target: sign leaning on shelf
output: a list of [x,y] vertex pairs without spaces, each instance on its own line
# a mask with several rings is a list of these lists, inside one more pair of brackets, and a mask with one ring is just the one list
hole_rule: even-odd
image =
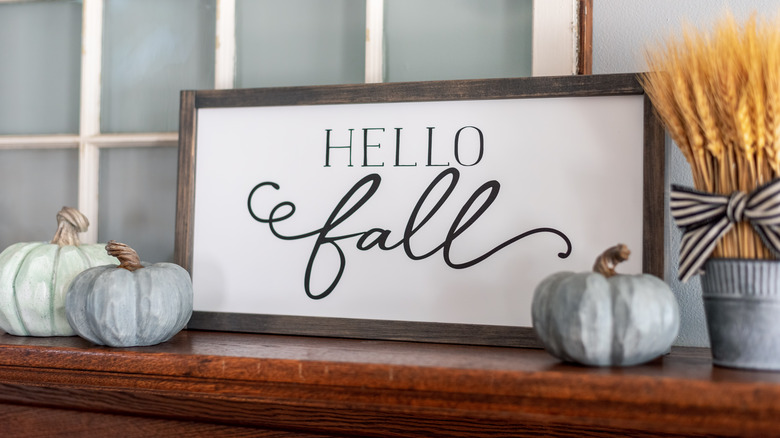
[[535,286],[551,272],[589,270],[594,256],[618,242],[627,244],[635,255],[623,270],[663,276],[664,151],[663,132],[634,74],[224,90],[182,91],[181,105],[176,243],[176,261],[191,272],[195,294],[194,313],[188,328],[266,333],[514,346],[538,346],[531,327],[530,307]]

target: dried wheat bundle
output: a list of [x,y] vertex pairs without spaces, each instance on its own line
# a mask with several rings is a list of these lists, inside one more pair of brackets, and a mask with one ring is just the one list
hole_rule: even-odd
[[[726,195],[738,190],[747,193],[780,176],[780,21],[769,23],[752,18],[740,26],[731,15],[716,23],[712,32],[707,33],[686,25],[680,38],[670,39],[648,50],[646,57],[650,73],[642,75],[641,81],[659,116],[690,165],[697,190]],[[739,223],[719,243],[712,257],[759,258],[774,258],[747,223]]]

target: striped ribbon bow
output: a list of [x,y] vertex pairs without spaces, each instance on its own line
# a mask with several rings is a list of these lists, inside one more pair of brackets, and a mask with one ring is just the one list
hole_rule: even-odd
[[768,183],[749,194],[737,191],[728,196],[702,192],[688,188],[673,185],[670,196],[670,206],[671,214],[676,224],[683,232],[680,252],[679,279],[684,282],[702,271],[702,267],[714,249],[719,239],[731,229],[734,224],[744,220],[750,223],[767,247],[777,256],[780,252],[780,178]]

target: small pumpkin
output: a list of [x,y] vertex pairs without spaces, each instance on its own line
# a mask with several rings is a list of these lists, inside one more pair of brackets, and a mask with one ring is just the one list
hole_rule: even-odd
[[70,283],[77,274],[90,267],[118,262],[115,258],[106,254],[101,244],[80,244],[78,233],[87,231],[89,221],[82,213],[72,207],[64,207],[57,214],[58,227],[52,242],[25,242],[13,244],[0,253],[0,328],[10,334],[22,336],[71,336],[75,335],[67,320],[65,312],[65,294]]
[[677,335],[680,321],[678,304],[675,297],[665,282],[650,274],[628,275],[616,274],[614,267],[619,263],[628,259],[630,252],[625,245],[620,244],[605,251],[596,261],[593,272],[558,272],[544,279],[535,290],[532,305],[532,317],[534,329],[548,352],[561,360],[596,366],[628,366],[647,362],[667,352]]
[[70,285],[65,302],[67,318],[73,328],[78,335],[97,344],[118,347],[149,346],[167,341],[185,327],[191,316],[193,304],[193,291],[191,279],[188,272],[178,265],[171,263],[161,263],[151,264],[141,263],[137,253],[125,244],[110,240],[106,246],[107,253],[119,259],[119,266],[108,265],[91,268],[79,274]]

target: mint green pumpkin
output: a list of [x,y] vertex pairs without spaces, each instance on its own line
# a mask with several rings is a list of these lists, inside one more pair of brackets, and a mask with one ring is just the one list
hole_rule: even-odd
[[87,218],[75,209],[65,206],[57,215],[58,227],[57,233],[51,243],[39,242],[13,244],[0,253],[0,328],[10,334],[22,336],[71,336],[75,335],[67,320],[65,309],[65,294],[70,283],[75,276],[86,269],[94,266],[118,263],[117,259],[106,254],[101,244],[79,244],[78,233],[86,231],[88,224]]
[[193,304],[193,292],[191,278],[185,269],[173,263],[142,264],[134,250],[121,243],[110,241],[106,246],[107,252],[119,258],[120,266],[107,265],[91,268],[79,274],[71,283],[66,299],[66,312],[68,320],[78,335],[97,344],[118,347],[148,346],[167,341],[185,327],[191,316]]

